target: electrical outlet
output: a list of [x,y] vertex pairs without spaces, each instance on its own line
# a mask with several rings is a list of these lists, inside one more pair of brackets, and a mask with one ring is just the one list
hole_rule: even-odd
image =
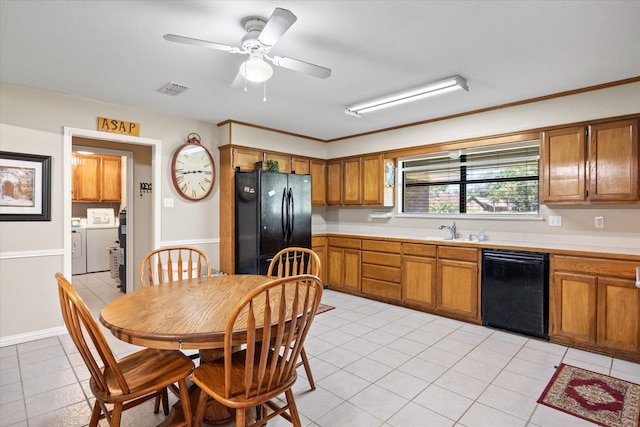
[[166,208],[170,208],[174,207],[174,199],[172,198],[164,198],[164,207]]
[[604,217],[602,216],[596,216],[595,219],[595,228],[604,228]]
[[562,225],[562,216],[549,216],[548,223],[549,226],[552,227],[561,227]]

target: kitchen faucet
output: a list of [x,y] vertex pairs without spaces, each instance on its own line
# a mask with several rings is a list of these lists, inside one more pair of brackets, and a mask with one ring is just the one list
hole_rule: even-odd
[[[454,240],[456,239],[456,225],[455,221],[454,221],[452,226],[444,225],[439,226],[439,229],[448,229],[451,234],[451,236],[450,240]],[[445,240],[449,240],[450,239],[447,239]]]

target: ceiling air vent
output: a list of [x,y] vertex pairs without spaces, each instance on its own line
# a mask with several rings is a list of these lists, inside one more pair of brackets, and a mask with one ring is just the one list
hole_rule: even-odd
[[165,85],[157,90],[160,93],[172,96],[176,96],[190,88],[187,86],[180,84],[172,82],[170,82]]

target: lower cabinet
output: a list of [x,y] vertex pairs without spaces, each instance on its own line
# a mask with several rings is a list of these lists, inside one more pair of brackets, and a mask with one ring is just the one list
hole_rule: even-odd
[[436,305],[436,311],[460,319],[475,322],[480,321],[479,299],[480,290],[479,283],[479,249],[438,246]]
[[401,280],[402,294],[402,301],[408,305],[435,311],[436,304],[437,256],[437,249],[435,245],[407,243],[402,243],[402,276]]
[[327,256],[326,245],[327,241],[326,237],[312,237],[312,249],[318,256],[320,260],[320,264],[321,268],[320,273],[320,278],[325,286],[327,282]]
[[608,259],[551,255],[550,308],[550,337],[551,341],[613,355],[640,362],[640,290],[635,285],[635,268],[638,263]]
[[362,240],[362,268],[361,272],[362,280],[362,292],[371,295],[376,296],[395,301],[401,301],[401,243],[394,241]]
[[361,291],[360,281],[361,277],[360,271],[361,265],[361,240],[354,238],[329,237],[328,242],[327,259],[328,271],[327,284],[332,287],[355,291]]

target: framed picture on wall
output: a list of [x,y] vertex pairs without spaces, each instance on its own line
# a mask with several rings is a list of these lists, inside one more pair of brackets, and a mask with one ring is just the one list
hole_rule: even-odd
[[0,221],[51,221],[51,156],[46,156],[0,151]]

